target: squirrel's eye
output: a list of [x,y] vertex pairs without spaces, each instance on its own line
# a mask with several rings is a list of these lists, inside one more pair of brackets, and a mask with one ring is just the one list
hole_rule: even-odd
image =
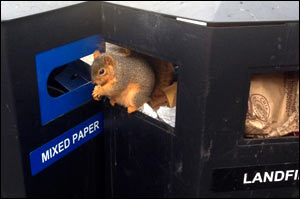
[[102,75],[104,74],[105,70],[104,69],[100,69],[99,74]]

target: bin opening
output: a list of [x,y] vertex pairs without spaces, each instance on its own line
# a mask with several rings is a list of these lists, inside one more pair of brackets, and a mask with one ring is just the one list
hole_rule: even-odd
[[298,70],[294,72],[283,72],[261,73],[254,74],[251,79],[249,96],[248,101],[248,108],[245,125],[245,137],[250,138],[267,138],[289,136],[299,136],[299,75]]
[[78,88],[83,85],[90,82],[91,81],[90,72],[90,65],[92,64],[93,60],[92,54],[89,55],[81,58],[70,63],[68,63],[53,70],[49,76],[47,83],[47,88],[49,95],[53,97],[57,97],[62,95],[68,92]]
[[[168,61],[149,56],[140,52],[134,50],[110,43],[105,43],[106,49],[106,53],[121,57],[122,61],[124,67],[129,67],[136,68],[138,72],[140,68],[133,66],[129,66],[135,64],[134,62],[126,65],[126,59],[130,59],[131,56],[134,57],[136,56],[146,61],[147,65],[151,67],[152,71],[154,72],[155,80],[154,88],[150,97],[152,99],[140,107],[139,107],[138,111],[151,117],[159,121],[166,123],[171,126],[175,128],[176,109],[177,87],[177,76],[178,66]],[[127,72],[125,70],[121,72]]]

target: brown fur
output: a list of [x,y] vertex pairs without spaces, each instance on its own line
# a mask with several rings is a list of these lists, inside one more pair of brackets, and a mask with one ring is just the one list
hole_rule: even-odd
[[121,49],[116,47],[113,49],[108,48],[106,53],[102,54],[98,53],[94,53],[95,58],[91,68],[92,83],[97,84],[94,89],[92,95],[95,100],[99,100],[103,96],[109,96],[111,105],[113,106],[117,103],[128,108],[128,113],[132,113],[142,105],[150,100],[150,97],[154,87],[155,80],[155,76],[150,66],[144,58],[140,56],[132,55],[130,50],[126,49]]
[[93,54],[94,59],[95,59],[100,56],[100,51],[96,50]]
[[[171,62],[166,61],[146,55],[138,53],[138,52],[130,50],[131,49],[122,48],[122,50],[119,50],[118,53],[122,52],[124,57],[126,55],[125,51],[126,53],[128,51],[130,55],[139,56],[146,60],[151,66],[155,74],[155,83],[154,88],[151,94],[149,104],[154,110],[157,110],[160,106],[164,106],[168,105],[168,100],[164,92],[163,93],[163,89],[171,85],[173,82],[175,78],[175,73],[173,65]],[[117,51],[116,45],[115,47],[114,44],[111,48],[115,51]]]
[[[135,107],[135,105],[133,101],[134,98],[137,93],[140,92],[140,89],[138,84],[134,83],[130,83],[120,94],[117,98],[111,98],[117,103],[126,107],[133,106],[131,107]],[[136,108],[138,108],[137,106]]]
[[161,60],[155,60],[154,65],[155,72],[156,76],[156,83],[153,91],[151,97],[151,102],[148,104],[155,110],[156,110],[161,106],[169,105],[168,104],[167,98],[163,90],[163,89],[171,85],[174,79],[175,73],[173,66],[173,64],[169,62]]

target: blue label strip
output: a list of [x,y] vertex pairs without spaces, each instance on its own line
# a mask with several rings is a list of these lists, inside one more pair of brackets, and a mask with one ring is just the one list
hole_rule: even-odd
[[89,140],[93,138],[99,134],[103,131],[103,117],[101,112],[80,124],[71,129],[40,147],[30,153],[31,171],[33,176],[35,175],[63,157],[83,144]]

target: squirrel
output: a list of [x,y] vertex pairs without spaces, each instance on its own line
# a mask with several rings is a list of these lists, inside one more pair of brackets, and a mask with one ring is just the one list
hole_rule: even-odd
[[155,74],[148,62],[143,57],[131,52],[130,50],[110,44],[110,46],[107,46],[107,50],[105,53],[101,53],[97,50],[93,53],[94,61],[91,67],[91,75],[92,83],[96,85],[93,91],[92,95],[95,100],[100,100],[101,96],[106,96],[110,99],[110,103],[113,107],[116,103],[127,108],[127,112],[131,113],[135,111],[145,103],[150,102],[152,92],[155,85]]
[[148,103],[155,111],[161,106],[170,105],[168,93],[165,91],[173,86],[171,85],[175,78],[175,71],[172,63],[142,54],[135,51],[112,44],[106,43],[107,50],[106,53],[100,55],[99,51],[94,51],[94,62],[91,69],[92,75],[92,82],[98,86],[95,86],[92,96],[95,100],[99,100],[102,95],[109,96],[112,107],[115,103],[128,107],[128,113],[132,113],[145,103]]

